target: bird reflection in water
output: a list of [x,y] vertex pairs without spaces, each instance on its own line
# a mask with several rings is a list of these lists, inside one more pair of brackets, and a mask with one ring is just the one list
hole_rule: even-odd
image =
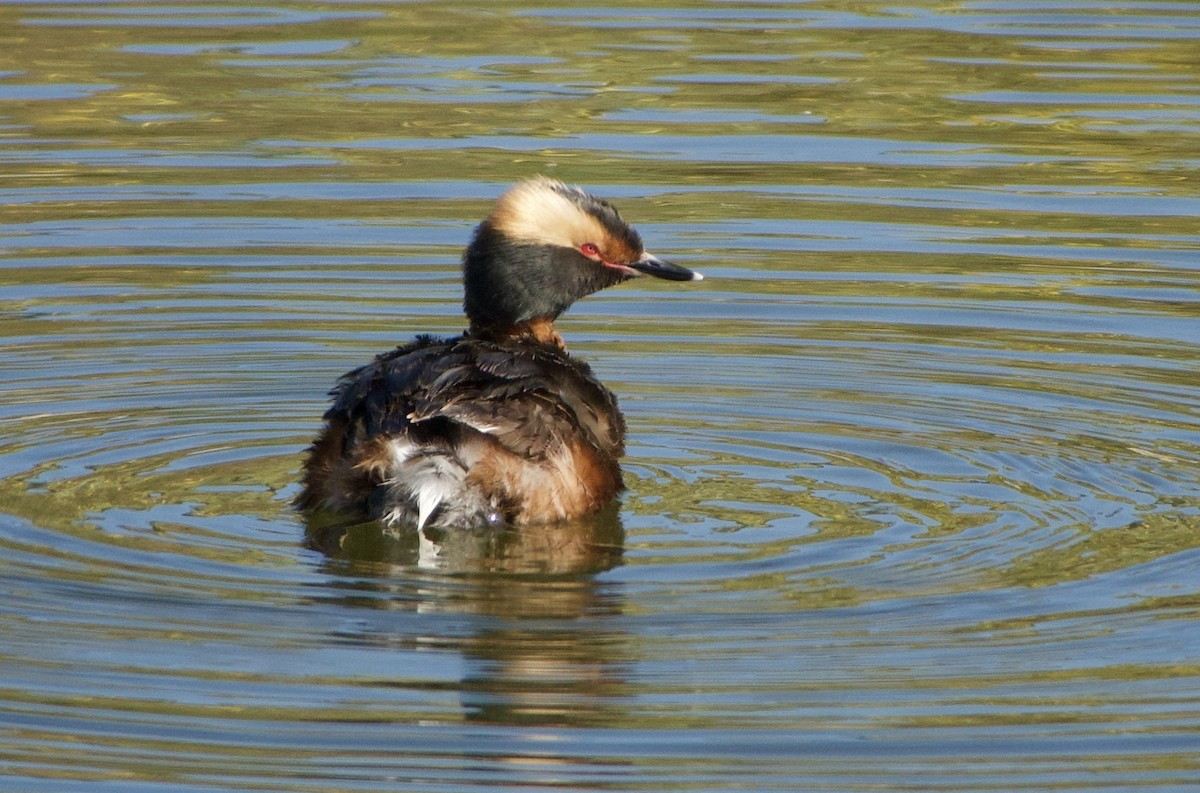
[[[625,695],[628,638],[613,625],[625,609],[619,589],[596,576],[622,563],[624,533],[615,503],[599,513],[573,521],[516,531],[487,529],[438,532],[390,529],[377,522],[345,525],[308,523],[308,545],[328,556],[328,568],[344,581],[352,578],[354,593],[344,601],[370,608],[413,611],[418,615],[460,615],[470,618],[472,627],[464,636],[461,621],[452,633],[435,634],[444,621],[430,620],[430,634],[419,628],[418,635],[371,636],[369,641],[458,651],[466,667],[459,686],[464,719],[478,722],[542,727],[595,725],[611,722]],[[410,682],[412,670],[397,670]]]

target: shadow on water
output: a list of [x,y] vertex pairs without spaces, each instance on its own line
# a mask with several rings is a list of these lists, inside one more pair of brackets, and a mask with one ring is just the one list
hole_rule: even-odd
[[[622,564],[624,533],[615,501],[599,514],[569,523],[522,530],[418,531],[412,528],[390,529],[377,522],[347,524],[328,514],[306,514],[306,544],[327,556],[324,568],[333,587],[353,590],[334,601],[343,606],[462,616],[470,626],[464,635],[424,637],[427,642],[443,646],[450,644],[461,654],[463,674],[457,686],[465,721],[520,726],[586,726],[610,722],[627,688],[621,674],[629,641],[612,620],[623,613],[623,598],[595,576]],[[408,640],[408,636],[371,635],[370,641]]]
[[305,514],[306,546],[342,562],[355,565],[368,564],[405,568],[413,567],[456,575],[501,573],[554,576],[591,574],[611,569],[621,564],[624,538],[618,503],[614,501],[599,513],[572,522],[514,530],[416,530],[408,528],[392,529],[373,521],[347,522],[335,515],[317,512]]

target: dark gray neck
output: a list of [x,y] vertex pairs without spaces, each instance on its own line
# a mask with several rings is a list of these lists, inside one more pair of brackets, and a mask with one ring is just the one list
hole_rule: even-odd
[[625,280],[626,276],[616,270],[608,270],[568,248],[513,241],[498,232],[487,221],[478,227],[463,259],[464,293],[464,309],[472,328],[515,326],[535,319],[553,320],[581,297]]

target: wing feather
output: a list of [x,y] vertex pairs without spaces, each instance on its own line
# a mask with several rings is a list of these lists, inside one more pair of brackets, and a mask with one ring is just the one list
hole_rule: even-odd
[[360,443],[378,435],[433,433],[439,420],[490,435],[508,450],[526,457],[543,458],[582,432],[594,444],[618,457],[621,453],[624,430],[614,396],[594,379],[589,368],[556,348],[480,340],[471,338],[439,339],[424,336],[412,344],[400,348],[345,376],[334,391],[334,403],[326,417],[341,417],[349,427],[346,443]]

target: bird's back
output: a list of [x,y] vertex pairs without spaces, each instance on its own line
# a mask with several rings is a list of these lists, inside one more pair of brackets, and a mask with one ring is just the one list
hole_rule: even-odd
[[300,506],[354,512],[366,517],[425,526],[495,526],[546,523],[587,514],[607,503],[622,487],[618,459],[623,452],[624,425],[613,394],[596,381],[589,368],[555,344],[528,338],[480,338],[469,336],[441,339],[424,336],[342,377],[333,393],[334,401],[306,464]]

